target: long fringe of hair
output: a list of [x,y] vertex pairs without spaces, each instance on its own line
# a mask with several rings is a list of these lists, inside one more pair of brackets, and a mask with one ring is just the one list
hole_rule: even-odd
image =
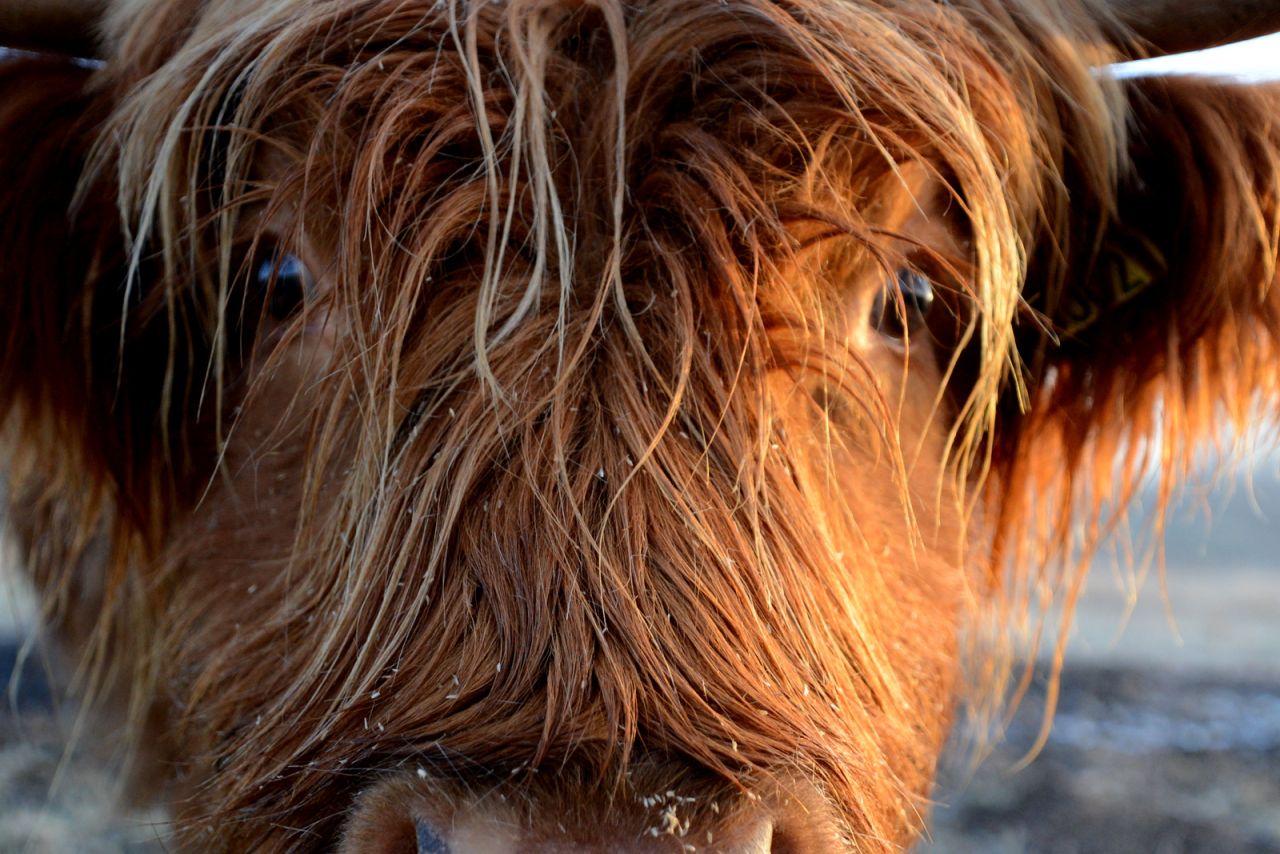
[[[762,779],[781,766],[818,781],[855,848],[889,849],[917,833],[962,656],[976,713],[986,721],[1013,692],[1010,631],[1035,630],[1049,600],[1073,602],[1092,550],[1142,476],[1185,474],[1189,445],[1225,417],[1241,424],[1276,387],[1274,269],[1280,172],[1272,93],[1177,81],[1121,85],[1096,71],[1115,57],[1113,24],[1076,3],[668,2],[656,11],[615,2],[271,2],[226,17],[176,2],[111,21],[112,56],[85,98],[112,106],[76,199],[80,228],[105,220],[73,273],[88,286],[66,308],[83,322],[87,364],[115,364],[110,392],[68,409],[22,372],[41,359],[66,369],[65,332],[10,343],[0,373],[22,402],[7,418],[11,447],[26,449],[9,473],[20,533],[62,623],[76,598],[102,601],[85,672],[105,686],[108,667],[133,666],[135,725],[156,714],[151,698],[172,697],[173,750],[194,757],[185,820],[221,823],[218,840],[261,838],[267,802],[292,826],[325,832],[324,798],[367,782],[363,770],[419,760],[527,775],[544,762],[619,782],[644,755],[676,756],[727,780]],[[908,162],[928,165],[962,212],[970,255],[953,294],[968,320],[931,407],[906,407],[842,335],[838,256],[893,268],[892,244],[866,211]],[[257,336],[266,314],[242,281],[265,222],[284,245],[323,245],[318,294],[284,330]],[[1064,330],[1119,224],[1147,233],[1169,261],[1166,280],[1129,301],[1069,337]],[[249,569],[211,550],[201,502],[263,463],[236,448],[275,448],[302,472],[271,497],[281,516],[220,520],[222,552],[276,550]],[[280,382],[316,335],[326,342],[306,381],[281,397]],[[251,436],[240,415],[267,401],[280,416],[266,436]],[[49,459],[74,437],[32,439],[57,416],[90,451]],[[922,464],[904,436],[937,432],[942,466]],[[81,591],[84,564],[105,564],[100,589]],[[127,436],[96,435],[123,411],[132,419]],[[1151,432],[1163,435],[1161,459],[1143,452]]]

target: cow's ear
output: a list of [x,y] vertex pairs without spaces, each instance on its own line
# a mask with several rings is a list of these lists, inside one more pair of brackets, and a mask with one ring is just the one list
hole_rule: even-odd
[[[1073,163],[1068,153],[1059,187],[1067,198],[1057,217],[1047,215],[1030,257],[1017,333],[1023,386],[1004,395],[995,433],[992,499],[996,558],[992,565],[1024,579],[1039,566],[1041,584],[1019,586],[1026,598],[1032,589],[1053,589],[1070,602],[1096,549],[1152,475],[1158,484],[1156,521],[1175,486],[1189,475],[1206,443],[1231,442],[1276,412],[1280,397],[1280,290],[1275,283],[1280,232],[1280,88],[1180,77],[1126,81],[1128,116],[1120,141],[1119,176],[1099,184],[1097,163]],[[1154,554],[1141,546],[1134,559]]]
[[1016,452],[1030,453],[1023,443],[1044,439],[1044,427],[1060,435],[1072,463],[1092,444],[1136,454],[1145,431],[1163,432],[1165,466],[1189,462],[1192,447],[1228,420],[1245,421],[1279,397],[1280,294],[1275,285],[1280,226],[1280,88],[1183,77],[1157,77],[1126,82],[1129,108],[1118,182],[1112,187],[1089,187],[1083,163],[1064,175],[1070,195],[1066,223],[1048,223],[1033,253],[1024,294],[1028,308],[1020,321],[1019,347],[1030,392],[1030,411],[1005,421]]
[[5,331],[0,346],[0,423],[4,424],[5,460],[10,490],[58,488],[60,494],[82,494],[113,452],[101,438],[114,431],[105,423],[114,405],[110,375],[116,360],[100,358],[105,347],[104,318],[113,310],[120,317],[120,290],[110,279],[119,266],[120,229],[111,190],[85,181],[86,167],[107,107],[91,83],[93,71],[86,63],[59,57],[18,55],[0,60],[0,322]]

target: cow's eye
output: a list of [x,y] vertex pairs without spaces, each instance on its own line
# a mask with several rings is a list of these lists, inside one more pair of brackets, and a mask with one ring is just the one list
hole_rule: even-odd
[[882,334],[895,339],[902,339],[924,327],[934,302],[934,289],[929,279],[917,271],[905,268],[898,271],[877,296],[872,308],[870,320],[872,326]]
[[254,275],[261,293],[267,296],[267,313],[276,320],[285,320],[300,310],[307,300],[313,296],[315,288],[314,280],[299,256],[279,250],[263,252],[255,264]]

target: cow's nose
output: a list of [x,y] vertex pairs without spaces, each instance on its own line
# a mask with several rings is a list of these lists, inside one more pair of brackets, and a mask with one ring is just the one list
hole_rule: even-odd
[[339,854],[515,854],[521,841],[513,822],[496,820],[487,813],[477,810],[458,811],[447,818],[428,810],[426,800],[400,786],[380,786],[360,798],[344,830],[338,850]]
[[[564,854],[664,854],[668,852],[713,851],[728,854],[807,854],[835,849],[798,844],[797,837],[780,826],[771,810],[736,812],[714,826],[667,823],[645,816],[613,814],[606,808],[591,826],[568,826],[559,819],[539,822],[537,814],[518,817],[508,809],[511,799],[466,805],[457,798],[434,792],[429,794],[401,781],[376,786],[359,798],[344,830],[338,854]],[[580,816],[595,812],[585,809]]]
[[[706,846],[691,845],[684,836],[675,836],[608,840],[595,845],[574,844],[563,839],[544,839],[537,841],[521,838],[508,823],[473,821],[454,826],[447,832],[432,822],[422,818],[414,818],[408,823],[389,827],[381,845],[366,834],[364,840],[372,846],[360,850],[392,854],[514,854],[518,851],[587,854],[591,852],[635,852],[639,854],[653,852],[704,850],[738,854],[799,854],[793,846],[783,843],[776,847],[773,823],[767,820],[754,822],[742,832],[722,834],[720,843]],[[342,851],[356,850],[349,843]]]
[[416,848],[417,854],[449,854],[449,845],[437,829],[423,819],[413,819]]

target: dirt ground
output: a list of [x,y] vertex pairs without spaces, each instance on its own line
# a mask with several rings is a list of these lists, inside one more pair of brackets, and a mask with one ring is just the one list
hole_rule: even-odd
[[958,750],[938,785],[931,840],[916,847],[917,854],[1084,854],[1088,852],[1214,852],[1280,852],[1280,679],[1232,678],[1085,666],[1069,669],[1062,682],[1062,694],[1051,737],[1042,753],[1024,770],[1011,770],[1034,742],[1043,711],[1043,694],[1033,695],[1023,706],[1004,741],[971,778]]
[[1011,771],[1033,744],[1043,713],[1043,691],[1033,689],[996,752],[972,773],[959,739],[936,789],[931,840],[916,847],[917,854],[1060,854],[1280,852],[1280,522],[1280,472],[1275,457],[1254,462],[1248,476],[1187,492],[1170,513],[1164,539],[1167,560],[1164,596],[1154,573],[1138,592],[1120,567],[1103,561],[1095,567],[1075,620],[1052,734],[1042,753],[1024,770]]
[[[114,807],[122,782],[92,757],[101,746],[101,735],[89,731],[78,741],[83,747],[76,755],[67,754],[68,734],[76,732],[75,710],[60,707],[53,700],[37,654],[12,642],[0,642],[0,686],[10,689],[0,694],[0,854],[163,854],[163,816],[157,812],[122,813]],[[16,670],[22,678],[11,679]]]

